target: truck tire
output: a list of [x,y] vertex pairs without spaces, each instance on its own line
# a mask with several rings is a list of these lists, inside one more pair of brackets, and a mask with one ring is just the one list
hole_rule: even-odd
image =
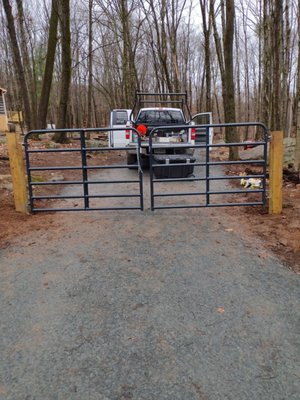
[[137,155],[133,154],[127,154],[127,162],[128,168],[137,168]]

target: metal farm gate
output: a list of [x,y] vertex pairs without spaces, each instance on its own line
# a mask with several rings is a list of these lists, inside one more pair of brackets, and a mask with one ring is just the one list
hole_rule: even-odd
[[[228,124],[194,125],[200,141],[192,145],[174,143],[173,147],[176,152],[183,151],[191,154],[185,156],[184,163],[179,159],[183,156],[169,155],[159,155],[160,150],[164,151],[165,143],[156,143],[155,136],[158,128],[153,129],[150,135],[149,145],[150,159],[150,184],[151,210],[175,208],[190,208],[209,207],[266,205],[266,189],[268,130],[265,125],[258,123],[234,123]],[[258,133],[261,138],[259,141],[252,142],[248,141],[235,143],[223,143],[213,144],[209,142],[210,130],[216,128],[221,129],[252,130],[252,133]],[[228,150],[235,147],[242,148],[260,149],[259,156],[254,159],[247,159],[235,161],[228,161]],[[214,149],[223,148],[225,156],[223,160],[215,160]],[[234,168],[228,174],[224,174],[223,166]],[[160,129],[169,130],[171,135],[172,128],[165,126]],[[244,187],[240,187],[240,180],[244,181]],[[193,201],[186,201],[187,197]],[[172,186],[172,190],[167,189]],[[175,184],[180,182],[182,185]],[[185,188],[191,190],[183,190]],[[228,201],[224,201],[227,197]]]
[[[28,182],[30,211],[34,212],[57,211],[113,210],[143,210],[143,174],[140,168],[133,176],[128,177],[126,173],[128,168],[128,164],[119,162],[112,164],[107,162],[107,155],[127,149],[120,147],[102,147],[90,145],[87,139],[88,135],[120,130],[123,128],[98,128],[96,129],[63,129],[31,131],[25,135],[24,142]],[[42,138],[57,133],[64,133],[77,139],[77,143],[67,147],[49,148],[49,142],[45,141],[45,146]],[[60,172],[64,171],[73,173],[77,177],[65,180],[63,176],[49,177],[49,171]],[[76,153],[78,156],[77,165],[67,165],[68,155]],[[125,171],[121,179],[115,179],[107,173],[113,170]],[[47,155],[55,154],[60,160],[60,165],[56,165],[52,160],[47,161]],[[138,165],[140,162],[140,138],[137,134],[137,155]],[[56,194],[48,193],[47,188],[54,185],[60,188]],[[117,188],[121,185],[126,185],[126,192],[118,193]],[[99,162],[94,163],[90,162],[95,154],[100,155]],[[102,178],[96,178],[92,172],[103,171]],[[28,141],[38,135],[40,140],[34,147],[34,141]],[[105,204],[97,204],[94,200],[106,199]],[[122,204],[113,204],[113,199],[122,199]],[[71,186],[76,193],[67,193]],[[39,159],[43,159],[43,166],[39,165]],[[103,191],[103,186],[113,188]],[[138,133],[135,129],[130,128],[133,132]]]
[[[266,190],[268,129],[260,123],[194,125],[197,140],[194,145],[162,140],[155,134],[159,128],[169,131],[171,136],[173,127],[167,126],[152,129],[148,142],[140,137],[136,129],[130,128],[137,136],[137,164],[135,168],[128,168],[126,157],[122,158],[120,152],[126,154],[127,147],[101,147],[86,138],[92,134],[102,135],[113,130],[122,130],[117,128],[49,130],[31,131],[25,135],[24,142],[29,193],[29,203],[31,212],[60,211],[112,210],[144,210],[145,177],[149,172],[142,170],[142,153],[148,152],[149,160],[150,207],[152,211],[159,209],[266,205]],[[223,143],[212,144],[210,141],[211,129],[235,129],[244,136],[246,130],[259,135],[260,140],[253,142]],[[259,156],[235,161],[228,161],[228,150],[233,147],[259,149]],[[44,139],[58,132],[72,135],[72,144],[58,148]],[[224,154],[224,158],[216,159],[216,149],[221,149]],[[36,135],[40,137],[39,141],[30,140]],[[174,127],[181,128],[187,130],[187,125]],[[78,156],[74,167],[74,154]],[[224,167],[231,169],[224,173]],[[242,179],[244,186],[239,186]],[[68,177],[62,176],[62,172]]]

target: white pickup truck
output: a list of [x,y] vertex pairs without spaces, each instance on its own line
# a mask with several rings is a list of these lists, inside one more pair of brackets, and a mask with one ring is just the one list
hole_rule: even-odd
[[[205,129],[196,129],[192,126],[198,123],[197,119],[204,120],[201,124],[211,124],[211,113],[201,113],[192,117],[187,103],[187,93],[148,93],[136,92],[136,101],[127,125],[135,128],[139,131],[143,133],[142,137],[141,153],[143,165],[148,166],[149,150],[149,133],[155,128],[152,139],[154,144],[153,148],[153,152],[160,154],[178,155],[177,159],[179,159],[181,154],[183,160],[189,155],[193,155],[194,150],[192,147],[200,136],[206,137]],[[127,155],[127,165],[135,165],[137,162],[137,138],[135,133],[128,129],[125,134],[126,139]],[[212,128],[209,128],[210,144],[212,141]],[[168,107],[165,105],[176,105],[180,105],[180,108]],[[155,105],[151,107],[141,107],[146,104]],[[191,145],[191,148],[180,146],[182,145]],[[156,150],[155,144],[159,144]],[[133,116],[136,111],[136,117]]]

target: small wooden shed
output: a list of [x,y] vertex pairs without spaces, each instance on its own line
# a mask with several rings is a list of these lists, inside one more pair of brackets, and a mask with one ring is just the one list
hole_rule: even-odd
[[4,95],[6,94],[6,90],[0,87],[0,131],[4,132],[8,130],[8,122],[7,113]]

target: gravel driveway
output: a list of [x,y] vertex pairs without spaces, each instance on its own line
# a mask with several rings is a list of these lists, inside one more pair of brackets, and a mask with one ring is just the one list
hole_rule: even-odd
[[188,210],[101,212],[55,214],[53,227],[31,233],[0,252],[0,297],[1,301],[0,322],[0,400],[7,400],[129,400],[205,400],[230,399],[297,400],[300,392],[299,277],[262,249],[256,238],[242,237],[230,229],[220,209],[192,209]]

